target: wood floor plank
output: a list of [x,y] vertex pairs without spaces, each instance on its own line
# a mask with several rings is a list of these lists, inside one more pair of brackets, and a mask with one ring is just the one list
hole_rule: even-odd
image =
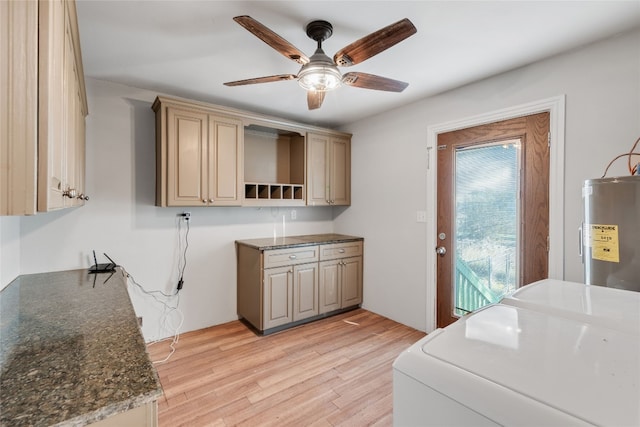
[[[279,426],[388,426],[392,426],[392,363],[401,352],[422,337],[423,333],[363,309],[358,309],[267,336],[258,336],[238,321],[183,334],[175,345],[176,351],[167,362],[155,364],[165,393],[159,400],[159,427],[190,426]],[[168,340],[149,346],[148,351],[153,361],[163,359],[170,351]]]

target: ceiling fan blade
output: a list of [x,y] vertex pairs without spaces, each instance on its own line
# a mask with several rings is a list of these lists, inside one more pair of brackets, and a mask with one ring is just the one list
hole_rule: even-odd
[[224,83],[224,85],[229,86],[235,86],[248,85],[252,84],[274,82],[279,81],[292,80],[296,78],[296,75],[290,74],[283,74],[281,75],[277,75],[246,79]]
[[238,16],[233,18],[236,22],[277,51],[286,57],[295,61],[302,65],[303,65],[309,62],[309,58],[302,52],[286,40],[256,20],[248,16],[244,15],[242,16]]
[[409,37],[417,32],[416,28],[409,19],[406,18],[366,36],[343,48],[335,54],[333,59],[338,66],[351,66],[362,62],[376,55]]
[[408,83],[383,77],[375,75],[359,72],[350,72],[343,75],[342,83],[351,86],[362,88],[395,92],[402,92],[408,85]]
[[307,95],[308,109],[311,110],[317,109],[321,106],[324,99],[325,95],[326,92],[322,91],[317,91],[309,90],[308,92],[307,90]]

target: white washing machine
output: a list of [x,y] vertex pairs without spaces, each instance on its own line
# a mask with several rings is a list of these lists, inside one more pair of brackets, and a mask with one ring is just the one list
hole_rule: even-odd
[[[393,366],[394,426],[564,426],[573,425],[640,426],[640,350],[639,325],[624,324],[635,320],[638,312],[630,292],[606,288],[583,289],[573,284],[555,282],[523,288],[501,303],[487,307],[463,318],[443,329],[438,329],[413,345],[396,359]],[[573,290],[564,289],[567,299],[559,302],[552,286],[571,286]],[[590,310],[574,299],[588,294],[591,299]],[[636,309],[635,314],[628,313],[617,320],[618,308]],[[544,295],[550,296],[553,302],[547,305]]]
[[557,315],[585,321],[640,335],[640,292],[632,292],[618,289],[587,285],[580,283],[549,279],[545,279],[518,289],[505,297],[500,303],[524,307]]

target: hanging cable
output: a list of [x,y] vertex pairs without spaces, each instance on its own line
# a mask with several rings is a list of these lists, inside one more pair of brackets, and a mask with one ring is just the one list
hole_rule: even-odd
[[640,153],[636,153],[635,150],[637,146],[640,141],[640,138],[638,138],[633,145],[630,151],[627,153],[620,154],[610,161],[601,177],[602,178],[606,177],[608,171],[612,164],[618,159],[623,157],[628,156],[628,169],[630,174],[633,175],[637,173],[638,165],[632,166],[631,163],[631,158],[634,156],[640,156]]

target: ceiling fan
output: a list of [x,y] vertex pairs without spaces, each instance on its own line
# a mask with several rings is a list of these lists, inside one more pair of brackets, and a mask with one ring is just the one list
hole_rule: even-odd
[[322,104],[326,92],[334,89],[343,84],[355,87],[395,92],[401,92],[407,87],[408,83],[362,72],[349,72],[342,75],[337,66],[346,67],[358,64],[391,47],[416,33],[416,27],[406,18],[372,33],[350,44],[337,52],[331,60],[322,49],[322,42],[332,36],[333,28],[329,22],[321,20],[312,21],[306,27],[306,32],[309,37],[317,42],[317,49],[310,58],[283,38],[253,18],[245,15],[232,18],[239,24],[286,57],[303,65],[298,74],[284,74],[254,78],[223,83],[227,86],[236,86],[297,79],[300,86],[307,90],[307,103],[310,110],[319,108]]

